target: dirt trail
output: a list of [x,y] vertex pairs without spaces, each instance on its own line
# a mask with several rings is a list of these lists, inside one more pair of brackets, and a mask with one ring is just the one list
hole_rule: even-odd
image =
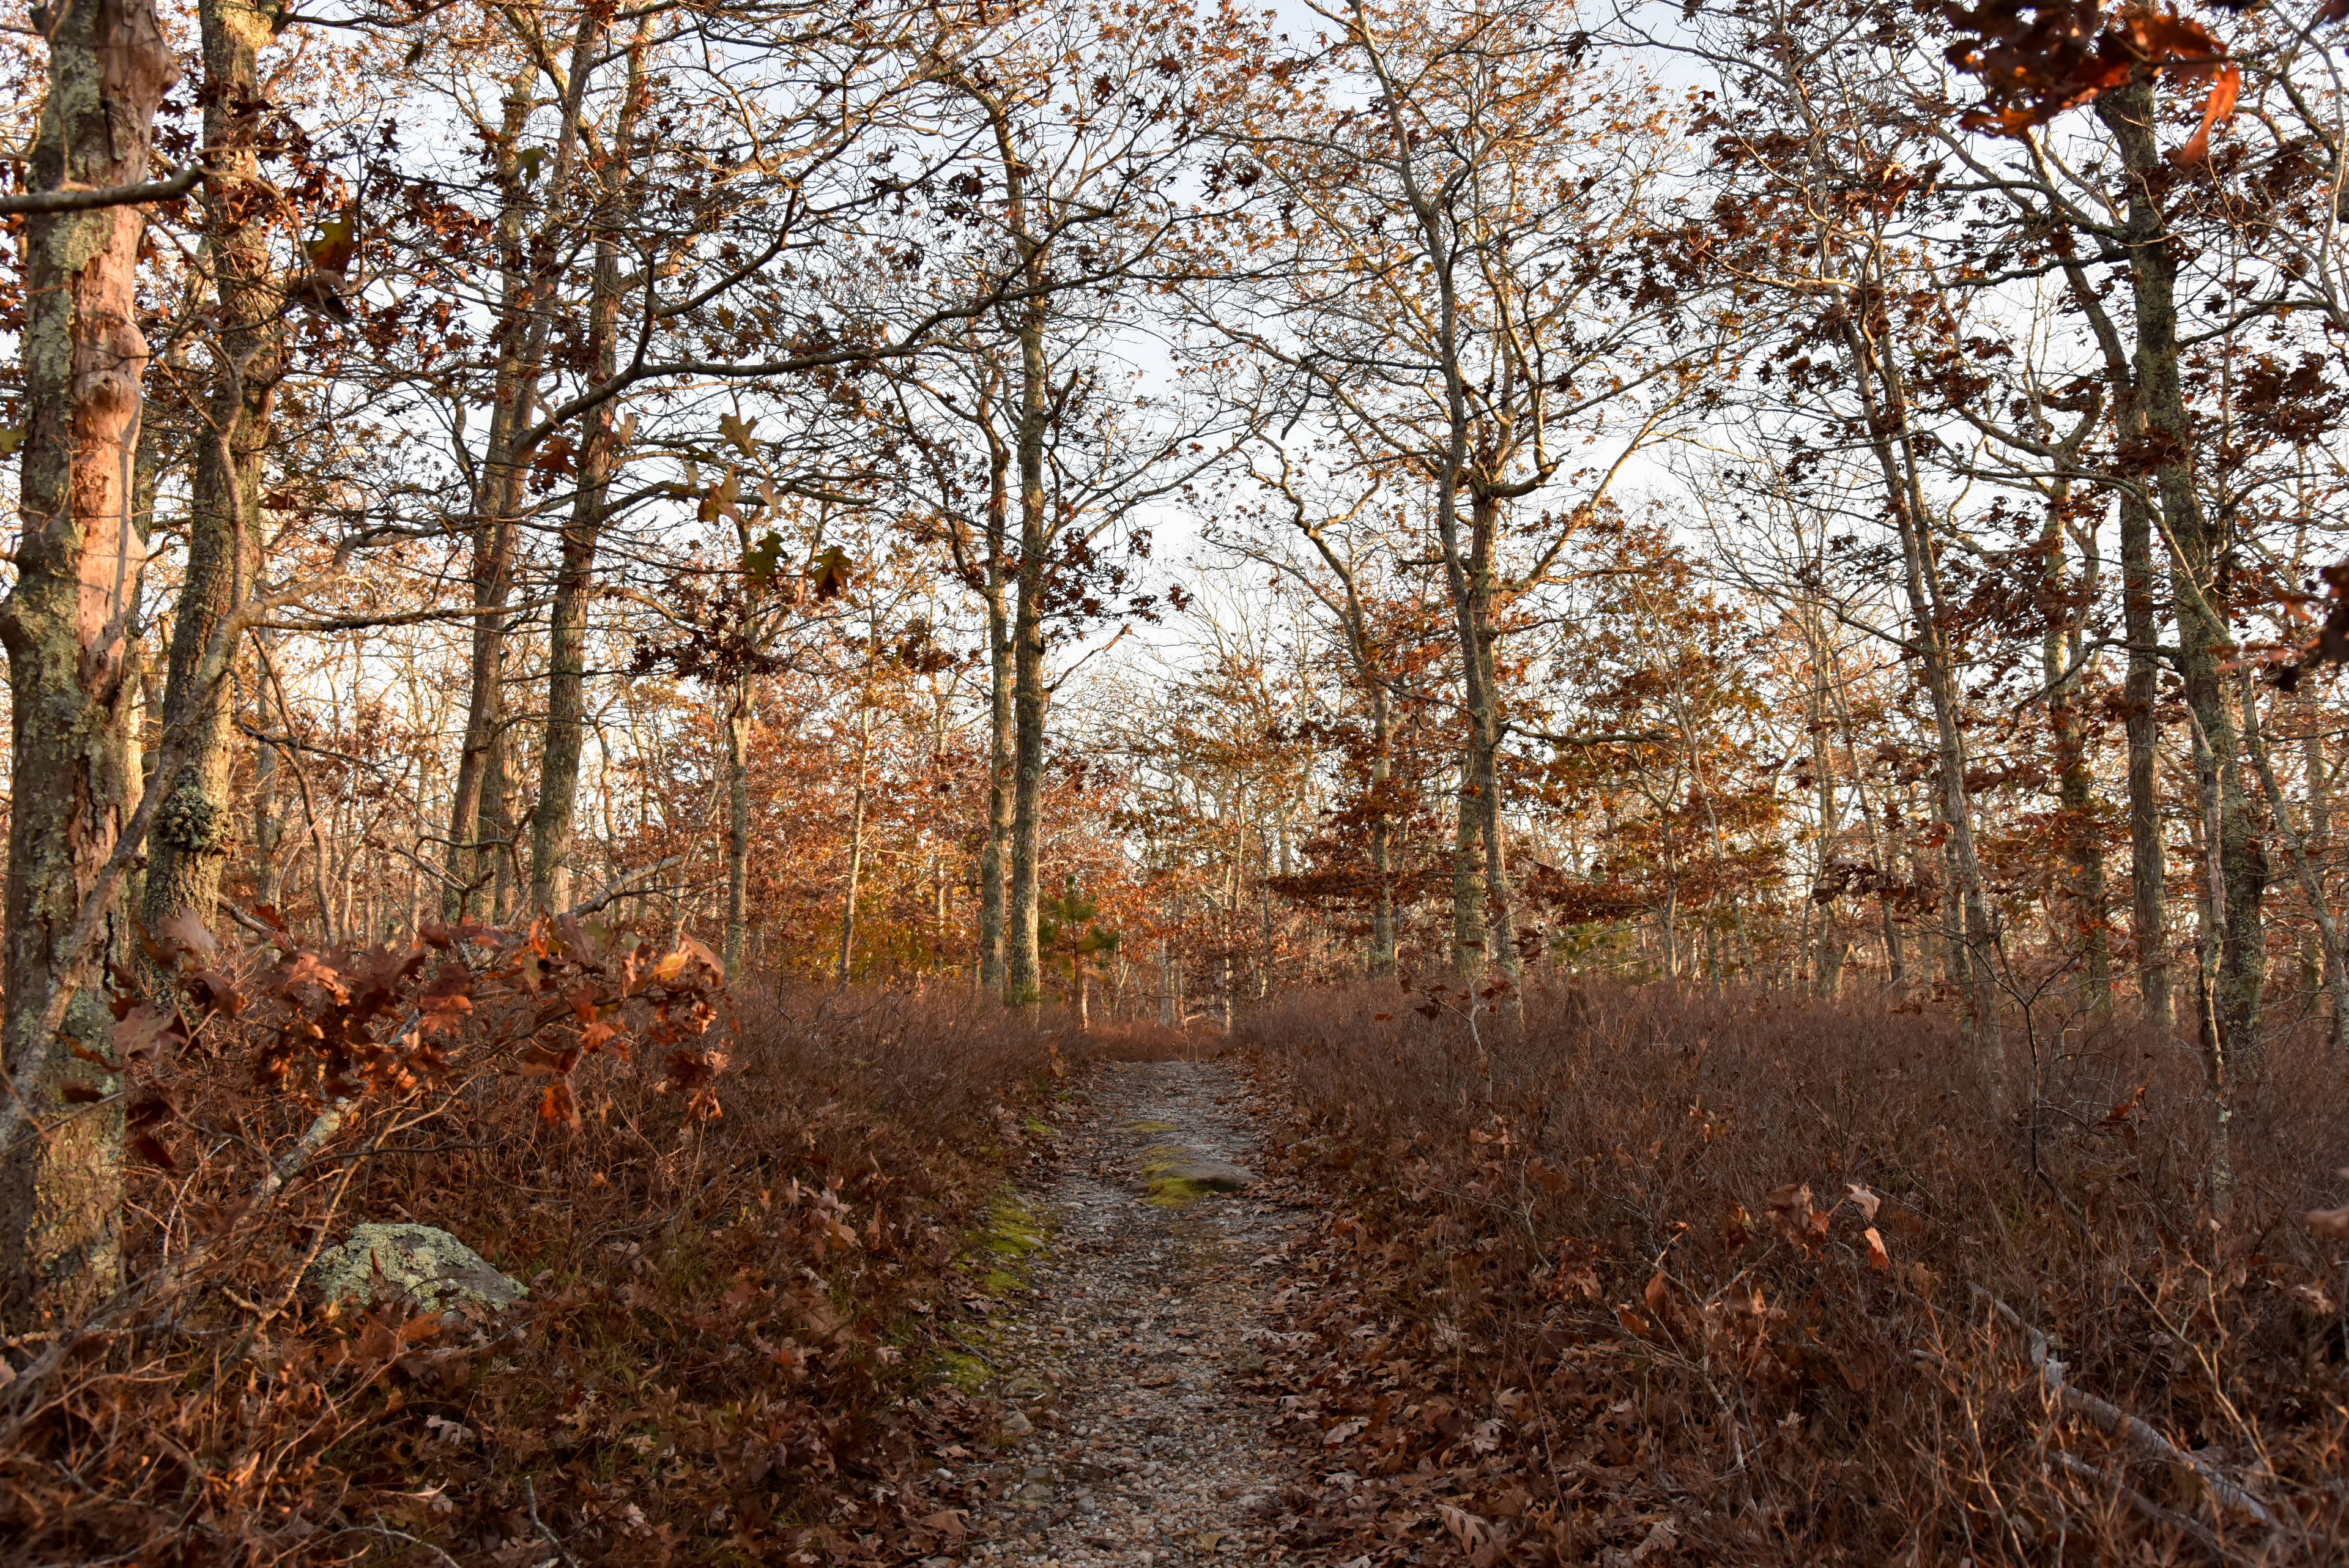
[[1227,1194],[1181,1185],[1147,1194],[1144,1168],[1165,1165],[1176,1150],[1255,1170],[1262,1128],[1238,1075],[1212,1063],[1115,1064],[1088,1084],[1089,1106],[1061,1127],[1065,1155],[1056,1179],[1028,1196],[1050,1232],[1047,1246],[1031,1260],[1030,1290],[1011,1299],[986,1355],[998,1366],[994,1390],[1018,1416],[1007,1418],[1008,1446],[956,1479],[985,1481],[986,1501],[970,1503],[970,1559],[992,1563],[1170,1564],[1267,1556],[1287,1508],[1308,1484],[1301,1458],[1266,1434],[1274,1397],[1247,1387],[1270,1345],[1262,1303],[1283,1262],[1278,1249],[1311,1220],[1269,1180]]

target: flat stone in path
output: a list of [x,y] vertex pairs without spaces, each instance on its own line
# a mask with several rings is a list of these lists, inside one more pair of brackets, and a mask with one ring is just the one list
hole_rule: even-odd
[[1228,1193],[1241,1191],[1256,1183],[1255,1174],[1234,1163],[1178,1146],[1162,1144],[1146,1151],[1140,1168],[1145,1197],[1162,1206],[1175,1206],[1211,1193]]

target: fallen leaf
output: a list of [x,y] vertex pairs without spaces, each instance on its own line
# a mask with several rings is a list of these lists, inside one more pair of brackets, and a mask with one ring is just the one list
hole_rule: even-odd
[[1438,1516],[1447,1532],[1453,1535],[1464,1552],[1474,1553],[1491,1539],[1493,1532],[1490,1523],[1481,1517],[1452,1505],[1439,1502],[1435,1505]]

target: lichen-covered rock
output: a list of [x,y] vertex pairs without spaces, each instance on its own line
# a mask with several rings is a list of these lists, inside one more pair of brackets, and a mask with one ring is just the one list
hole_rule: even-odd
[[489,1265],[480,1255],[445,1231],[416,1223],[366,1223],[356,1226],[347,1241],[321,1253],[306,1278],[323,1300],[374,1303],[378,1291],[404,1293],[431,1312],[470,1306],[496,1312],[526,1296],[525,1286]]

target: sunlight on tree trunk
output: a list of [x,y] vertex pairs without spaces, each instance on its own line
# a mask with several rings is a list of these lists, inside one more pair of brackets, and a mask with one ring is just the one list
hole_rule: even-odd
[[[125,823],[131,792],[125,728],[135,696],[130,646],[146,549],[134,524],[134,480],[149,347],[138,326],[137,264],[146,217],[135,205],[30,216],[25,226],[24,432],[16,586],[0,611],[13,701],[14,740],[6,925],[5,1064],[12,1093],[0,1127],[0,1303],[8,1328],[29,1332],[109,1293],[119,1281],[122,1117],[108,1061],[112,1020],[99,988],[85,981],[93,956],[119,959],[125,936],[110,916],[95,956],[72,937]],[[49,93],[40,116],[26,182],[34,189],[125,187],[148,180],[154,116],[179,72],[149,0],[61,0],[49,16]],[[69,992],[61,1032],[47,1022],[60,993]]]

